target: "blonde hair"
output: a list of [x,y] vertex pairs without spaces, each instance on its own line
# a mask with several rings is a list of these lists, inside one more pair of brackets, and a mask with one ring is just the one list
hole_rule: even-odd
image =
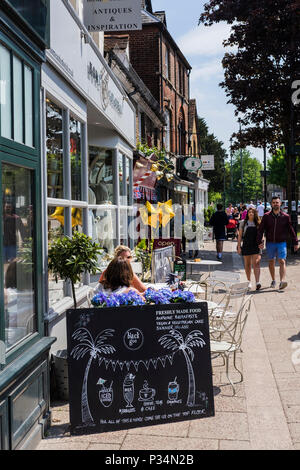
[[114,258],[118,258],[123,252],[128,251],[131,253],[131,249],[127,246],[123,245],[119,245],[115,248],[114,253]]

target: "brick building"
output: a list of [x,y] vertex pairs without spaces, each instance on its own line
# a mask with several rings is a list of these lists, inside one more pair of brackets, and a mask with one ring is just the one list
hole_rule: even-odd
[[[150,146],[163,146],[173,161],[176,171],[175,177],[171,182],[161,181],[157,184],[160,188],[159,200],[163,201],[171,198],[175,203],[186,204],[194,204],[203,200],[206,206],[207,200],[207,195],[199,197],[199,189],[198,180],[202,178],[202,173],[186,172],[182,165],[184,156],[194,155],[199,158],[199,150],[200,146],[197,134],[192,134],[197,116],[189,117],[190,109],[196,110],[195,101],[193,101],[194,105],[190,108],[190,80],[191,66],[167,29],[166,13],[162,11],[153,12],[151,0],[141,0],[142,24],[142,30],[126,31],[129,38],[129,61],[131,65],[158,103],[165,122],[164,127],[143,131],[147,117],[142,109],[138,114],[138,128],[143,141]],[[200,191],[207,193],[208,185],[206,181]],[[119,33],[109,32],[110,40]],[[190,145],[194,145],[194,149]]]

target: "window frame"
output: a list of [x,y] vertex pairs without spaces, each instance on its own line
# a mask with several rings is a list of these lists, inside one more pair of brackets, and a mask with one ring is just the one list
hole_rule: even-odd
[[[40,110],[40,96],[41,74],[40,63],[36,62],[30,57],[8,37],[0,30],[0,42],[2,46],[10,50],[11,58],[15,55],[25,64],[31,68],[33,73],[33,79],[32,83],[33,89],[32,97],[33,103],[33,147],[29,147],[23,143],[19,143],[7,138],[0,136],[0,188],[2,192],[2,163],[14,165],[32,170],[34,174],[33,202],[35,218],[34,228],[35,250],[36,255],[34,264],[35,270],[35,298],[37,327],[36,332],[30,335],[22,340],[6,354],[6,363],[0,366],[0,371],[6,368],[9,364],[40,339],[44,336],[43,299],[43,275],[42,224],[40,215],[42,214],[41,187],[42,183],[41,172],[41,144],[40,139],[41,135],[40,128],[41,117]],[[0,340],[5,340],[4,297],[4,277],[2,257],[0,257],[0,312],[4,312],[0,316]],[[3,207],[0,203],[0,250],[3,254],[3,216]]]
[[[11,111],[12,133],[12,138],[3,137],[0,131],[0,145],[6,148],[11,148],[13,147],[16,152],[20,152],[20,155],[29,158],[36,159],[40,158],[40,131],[39,126],[40,118],[40,90],[41,76],[40,67],[29,57],[23,53],[21,49],[10,40],[4,36],[4,35],[0,30],[0,44],[5,48],[9,50],[11,59],[11,70],[13,73],[13,56],[21,60],[22,64],[22,78],[23,100],[22,113],[23,111],[23,138],[25,141],[25,125],[24,80],[24,75],[25,66],[28,66],[32,71],[32,108],[33,118],[32,127],[33,137],[32,135],[33,142],[33,146],[29,146],[24,143],[21,143],[13,140],[14,130],[14,124],[13,120],[14,114],[13,87],[13,74],[11,77]],[[0,123],[1,121],[1,106],[0,108]]]

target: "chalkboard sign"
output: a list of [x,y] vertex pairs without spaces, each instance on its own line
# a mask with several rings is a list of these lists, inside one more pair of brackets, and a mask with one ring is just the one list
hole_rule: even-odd
[[164,283],[166,280],[168,274],[173,271],[174,247],[172,245],[159,249],[153,250],[152,255],[152,283]]
[[69,387],[71,434],[103,432],[214,416],[214,408],[207,303],[189,303],[96,309],[98,308],[67,310],[67,319]]

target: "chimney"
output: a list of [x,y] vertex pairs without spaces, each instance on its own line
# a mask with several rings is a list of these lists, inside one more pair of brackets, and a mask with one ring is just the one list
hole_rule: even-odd
[[141,8],[151,13],[153,13],[152,6],[152,0],[141,0]]

